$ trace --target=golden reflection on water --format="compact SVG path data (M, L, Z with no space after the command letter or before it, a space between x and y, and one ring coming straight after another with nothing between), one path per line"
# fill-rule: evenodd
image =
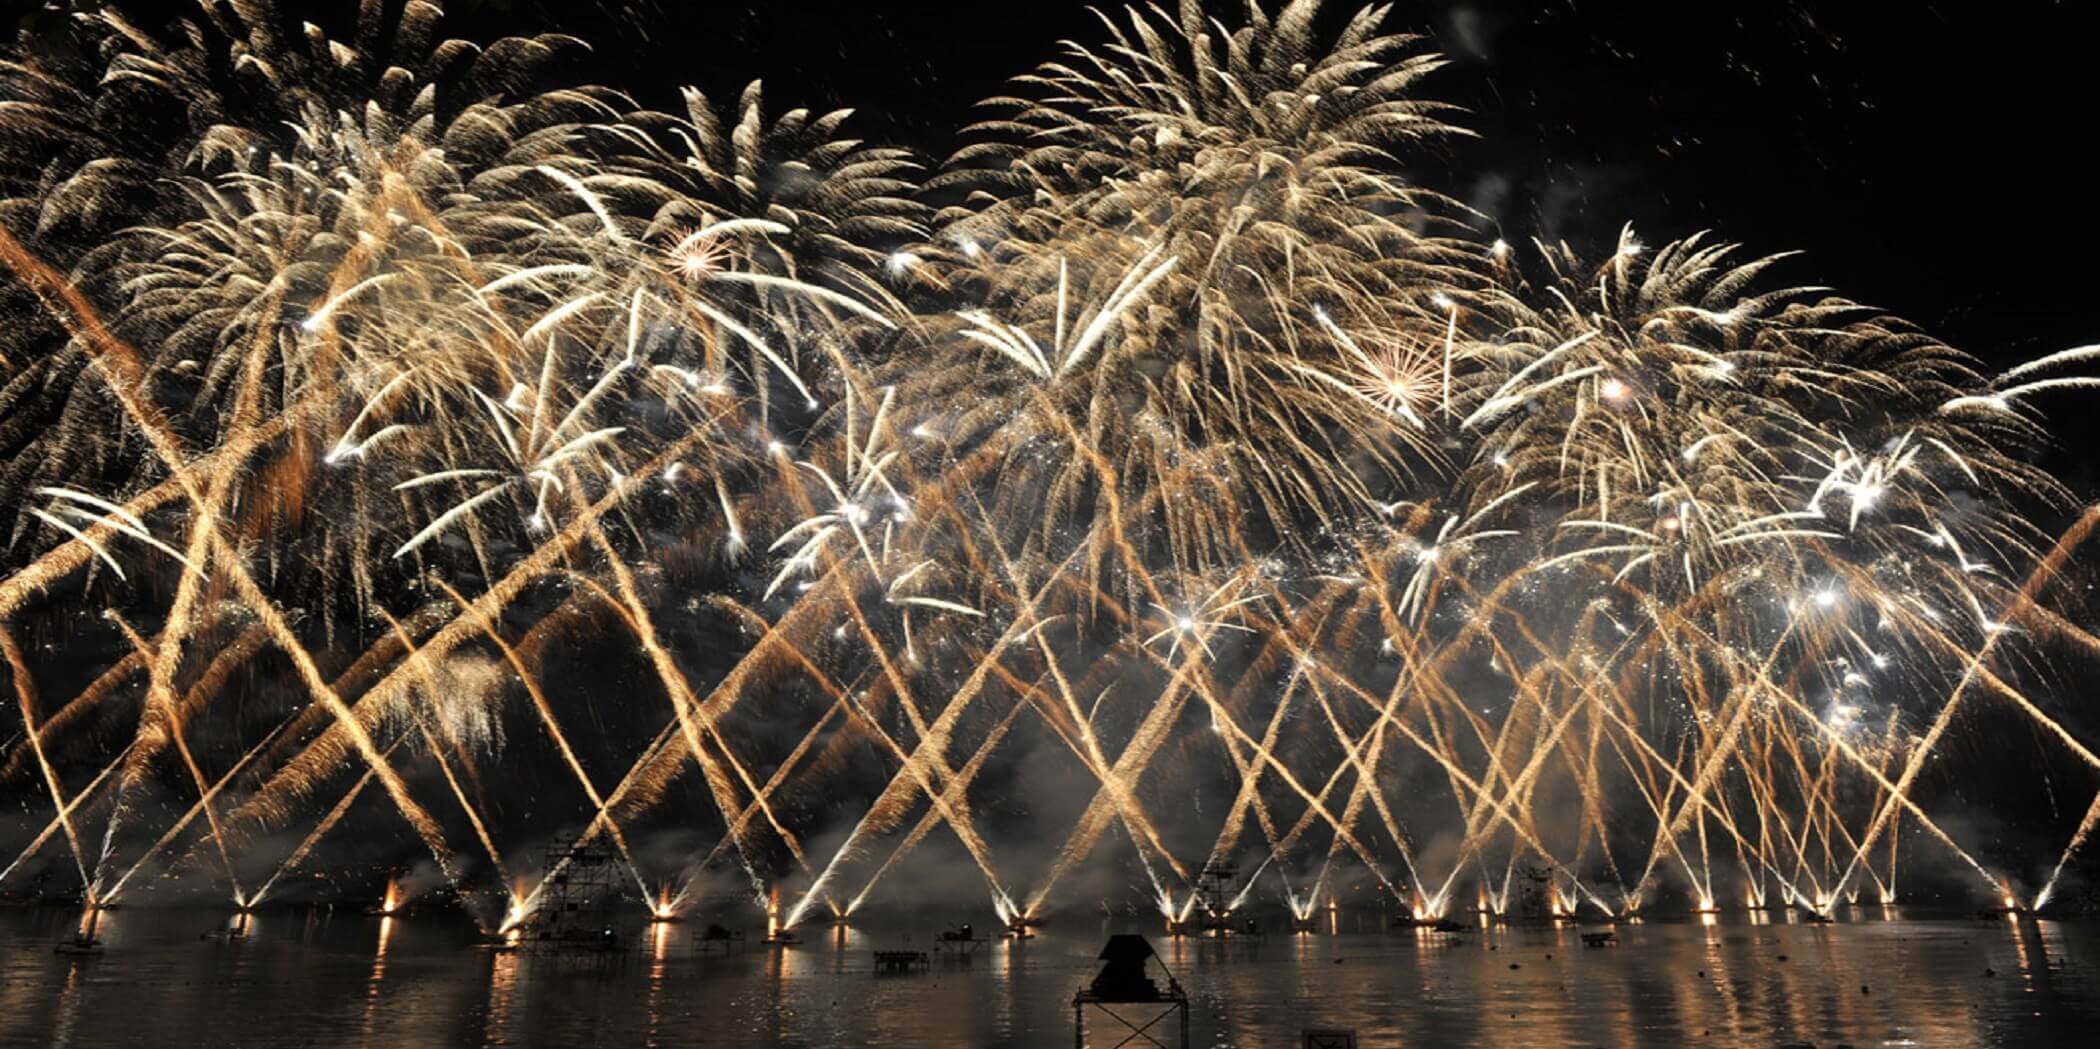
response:
M485 1025L485 1045L509 1044L513 1036L517 995L525 958L522 954L504 951L487 952L490 960Z
M76 1021L79 1015L78 1000L84 978L81 965L70 965L65 968L62 986L58 999L60 1022L53 1031L52 1047L59 1047L71 1044L76 1028ZM93 935L95 909L90 907L83 919L82 927L86 935Z
M374 949L373 962L367 982L366 1007L361 1028L362 1044L370 1044L374 1036L374 1024L381 998L381 992L385 977L389 943L394 933L395 918L389 915L379 918L377 942Z
M645 928L645 949L648 959L646 1008L646 1036L644 1044L652 1047L661 1044L667 1020L661 1007L672 939L673 923L659 920L650 922Z
M593 965L467 947L464 934L418 919L248 922L250 937L216 945L198 943L196 919L132 911L98 918L110 954L78 961L52 957L51 944L88 924L76 911L36 927L0 913L0 1045L27 1041L86 1049L164 1044L170 1032L201 1032L199 1044L403 1046L592 1044L687 1045L705 1031L708 1046L1071 1045L1071 993L1090 979L1103 935L1130 927L1118 921L1052 926L1030 941L993 940L968 963L937 954L929 972L875 977L871 950L899 946L932 951L934 928L836 925L808 929L803 944L698 953L693 928L669 923L634 926L621 956ZM2027 920L1886 921L1884 907L1839 907L1837 925L1764 910L1615 922L1619 947L1585 947L1581 935L1603 925L1487 926L1452 935L1421 929L1385 930L1383 917L1353 913L1342 924L1361 932L1174 938L1147 930L1167 969L1191 992L1193 1045L1290 1045L1304 1026L1354 1027L1365 1045L1753 1044L2034 1043L2055 1026L2100 1023L2094 968L2100 935L2088 927ZM228 1014L245 1018L237 1031L222 1026Z

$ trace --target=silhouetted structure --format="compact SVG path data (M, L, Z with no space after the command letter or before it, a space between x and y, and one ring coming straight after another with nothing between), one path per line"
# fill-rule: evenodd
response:
M607 920L613 897L611 885L614 858L609 850L569 837L559 837L550 842L544 855L545 869L551 872L542 884L534 909L521 924L513 943L515 949L532 953L611 953L618 948L618 937Z
M99 910L91 907L84 913L79 929L73 937L58 944L54 949L56 953L63 955L94 955L102 953L104 947L103 942L97 936L99 921Z
M945 956L960 960L966 960L974 956L990 940L976 937L973 924L965 923L940 932L935 939L936 950Z
M740 947L743 939L742 933L731 930L719 924L710 923L694 940L696 953L718 953L728 954Z
M1214 861L1208 863L1199 871L1196 883L1196 896L1199 909L1209 914L1222 915L1228 912L1231 908L1238 871L1236 864Z
M1516 920L1531 923L1552 921L1557 914L1554 898L1554 889L1550 872L1536 865L1525 865L1518 873L1517 896L1515 912L1512 917Z
M1160 965L1168 984L1163 990L1150 974L1148 963L1158 956L1143 936L1128 934L1111 935L1098 957L1105 963L1093 981L1074 997L1075 1021L1075 1049L1084 1049L1088 1009L1114 1022L1109 1033L1123 1035L1109 1049L1138 1044L1163 1047L1176 1044L1185 1049L1189 1043L1189 1004L1186 992ZM1178 1043L1162 1040L1169 1036L1165 1027L1179 1026Z
M1213 861L1201 868L1197 876L1191 910L1186 918L1169 922L1169 931L1175 935L1229 934L1235 931L1230 914L1234 901L1238 870L1236 864Z
M929 957L926 952L910 950L877 950L873 952L876 974L899 974L926 970L929 966Z

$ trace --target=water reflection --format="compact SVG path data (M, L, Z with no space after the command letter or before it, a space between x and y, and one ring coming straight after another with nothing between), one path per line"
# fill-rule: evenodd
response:
M481 1044L492 1045L514 1044L515 1015L520 979L526 956L508 952L494 952L489 954L489 966L486 1019L483 1039L476 1040Z
M395 919L389 915L379 918L378 938L374 951L371 973L367 982L366 1009L361 1027L362 1044L371 1044L374 1033L374 1021L380 1002L380 994L386 972L386 962L389 942L393 934Z
M801 943L702 954L695 925L655 923L626 930L626 952L593 962L492 951L473 945L472 929L440 919L275 913L260 916L136 910L95 915L53 911L0 912L0 1042L96 1048L166 1043L177 1032L190 1045L686 1045L769 1047L844 1044L1071 1045L1070 995L1091 977L1105 932L1132 930L1125 920L1053 925L1031 940L993 940L968 962L939 953L927 972L876 978L870 952L897 946L932 951L937 923L911 928L857 922L811 928ZM1192 993L1194 1045L1290 1045L1304 1026L1354 1027L1365 1045L1929 1044L2051 1044L2100 1020L2094 928L2029 919L1899 920L1891 907L1853 905L1826 926L1767 909L1618 923L1619 947L1586 948L1578 926L1471 926L1456 936L1419 928L1388 932L1375 912L1327 914L1326 932L1174 939L1146 927L1165 964ZM101 957L56 956L53 944L90 929L109 945Z
M665 1018L662 1006L672 939L673 923L663 920L649 922L646 928L644 948L648 958L647 983L646 1032L645 1045L654 1046L661 1044Z

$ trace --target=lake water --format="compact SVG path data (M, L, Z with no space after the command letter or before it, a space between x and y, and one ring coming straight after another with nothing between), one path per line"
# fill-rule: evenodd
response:
M106 954L78 959L53 954L79 917L60 909L0 911L0 1044L65 1047L278 1046L1072 1046L1074 992L1092 977L1106 925L1071 921L1024 942L992 941L967 965L936 960L925 973L875 975L872 950L907 945L928 950L931 928L810 927L801 945L775 949L750 941L728 955L699 954L691 944L700 924L636 928L617 958L590 961L492 952L472 946L470 930L444 918L377 919L344 912L262 912L245 940L199 940L226 918L195 911L125 910L102 917ZM1826 927L1748 915L1618 925L1619 947L1584 948L1577 928L1501 928L1458 935L1381 931L1376 914L1336 919L1336 933L1183 941L1145 930L1191 998L1191 1046L1297 1046L1303 1027L1354 1028L1363 1046L2100 1045L2100 926L2077 922L1895 918L1875 908ZM1115 1045L1105 1028L1089 1026L1089 1046Z

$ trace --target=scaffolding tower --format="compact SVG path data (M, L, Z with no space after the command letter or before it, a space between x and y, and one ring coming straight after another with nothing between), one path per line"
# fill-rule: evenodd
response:
M1554 898L1554 887L1551 874L1542 866L1527 864L1518 871L1516 919L1527 922L1544 922L1552 920L1557 914Z
M1238 869L1236 864L1220 861L1207 862L1199 872L1195 886L1198 907L1204 914L1222 916L1230 912L1236 891Z
M545 869L549 872L539 891L535 908L523 924L516 945L521 949L534 952L610 952L618 947L618 939L608 920L613 898L614 857L608 849L571 836L561 836L548 843L544 856Z
M1197 935L1208 933L1226 934L1234 931L1231 920L1231 912L1237 892L1238 866L1226 861L1207 862L1199 871L1194 886L1194 894L1190 911L1186 918L1169 922L1169 932L1176 936Z

